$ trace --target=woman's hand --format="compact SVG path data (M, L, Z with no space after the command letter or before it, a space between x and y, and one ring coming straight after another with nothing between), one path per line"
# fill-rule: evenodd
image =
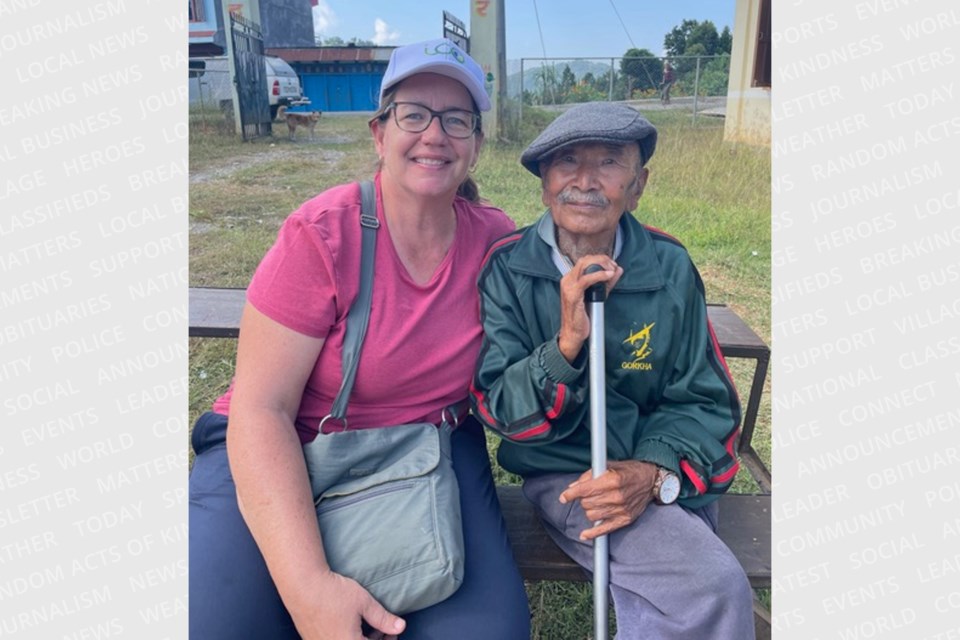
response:
M353 580L331 571L318 576L313 582L305 584L303 593L287 605L298 631L304 640L358 640L363 637L360 624L364 621L377 632L370 638L394 638L405 629L405 621L387 611L361 586Z

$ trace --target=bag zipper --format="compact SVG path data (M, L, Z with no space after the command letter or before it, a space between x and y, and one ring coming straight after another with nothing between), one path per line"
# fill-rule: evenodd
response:
M360 502L406 489L412 487L416 484L416 480L405 480L392 482L375 489L370 489L357 494L342 496L336 496L324 497L318 500L315 504L318 514L332 511L355 504ZM336 504L323 506L322 503L329 500L337 500Z

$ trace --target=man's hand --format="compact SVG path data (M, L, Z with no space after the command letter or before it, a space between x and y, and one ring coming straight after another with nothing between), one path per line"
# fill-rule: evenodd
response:
M574 362L589 334L590 325L584 300L585 292L593 285L604 281L609 293L624 271L611 257L604 255L588 255L579 259L573 267L560 281L561 313L561 323L558 342L559 349L568 362ZM604 270L585 275L584 270L591 264L599 264Z
M559 498L560 502L565 504L573 500L579 500L588 520L599 524L582 532L579 539L586 541L610 533L635 521L645 509L653 497L653 488L657 474L657 466L647 462L629 460L609 462L607 471L598 478L593 479L591 470L585 472L562 493Z
M361 624L364 620L374 631L373 638L395 638L405 629L405 621L387 611L359 584L351 579L333 572L328 572L311 584L304 585L306 590L294 607L288 606L299 634L306 640L357 640L361 637Z

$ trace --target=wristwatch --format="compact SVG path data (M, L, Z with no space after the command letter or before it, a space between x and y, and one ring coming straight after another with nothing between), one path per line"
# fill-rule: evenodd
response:
M680 477L673 471L657 466L657 475L653 487L653 492L655 503L662 505L668 505L673 503L678 499L681 487Z

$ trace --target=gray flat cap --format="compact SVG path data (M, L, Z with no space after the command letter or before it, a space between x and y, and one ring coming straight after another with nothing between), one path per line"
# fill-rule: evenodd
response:
M619 144L634 142L639 143L642 165L652 157L656 146L657 134L655 127L638 112L625 104L601 102L589 102L574 106L555 119L523 152L520 159L523 166L535 175L540 176L539 163L561 147L582 142L595 142Z

